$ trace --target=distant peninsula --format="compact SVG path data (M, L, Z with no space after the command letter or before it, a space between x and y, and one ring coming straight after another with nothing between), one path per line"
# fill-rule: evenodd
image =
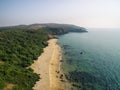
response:
M41 28L45 29L50 33L55 35L56 33L56 35L61 34L65 34L71 32L87 32L86 28L74 25L70 24L64 24L50 23L45 23L41 24L36 24L24 25L10 26L4 27L0 27L0 29L12 29L17 28L21 29L19 28L24 29L30 29L34 30L43 29Z

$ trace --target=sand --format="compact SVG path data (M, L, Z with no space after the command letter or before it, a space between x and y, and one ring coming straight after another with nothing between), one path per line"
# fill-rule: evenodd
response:
M16 85L8 83L4 89L2 90L13 90L13 87Z
M36 83L33 88L35 90L64 90L64 86L62 81L61 81L63 77L60 78L61 74L62 75L60 71L60 67L61 61L60 63L61 54L60 50L61 50L58 44L57 43L57 39L51 39L48 41L49 45L45 48L44 47L44 51L38 58L38 60L35 60L33 64L32 63L31 67L34 71L35 73L39 74L39 75L41 79L38 81Z

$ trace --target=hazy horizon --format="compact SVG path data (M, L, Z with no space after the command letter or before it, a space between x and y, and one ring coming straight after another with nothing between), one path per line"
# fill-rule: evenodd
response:
M9 26L25 24L43 23L59 23L68 24L72 24L88 28L120 28L120 1L118 0L0 0L0 27L5 26Z

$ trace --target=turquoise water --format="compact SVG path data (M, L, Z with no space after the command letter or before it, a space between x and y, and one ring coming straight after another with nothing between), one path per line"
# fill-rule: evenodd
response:
M65 74L69 76L68 79L71 83L72 85L73 83L76 85L73 85L73 90L120 90L120 29L88 29L88 33L71 33L59 36L59 43L61 46L63 50L63 58L62 69L64 70Z

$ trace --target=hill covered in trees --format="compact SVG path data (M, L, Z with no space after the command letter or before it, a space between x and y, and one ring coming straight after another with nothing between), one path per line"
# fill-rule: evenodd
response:
M32 61L37 60L37 57L43 52L43 48L47 46L48 45L47 40L54 37L53 35L66 34L64 33L73 32L84 32L82 31L86 32L87 31L83 28L77 27L73 25L73 28L71 28L72 26L71 25L69 26L56 24L52 25L54 24L35 24L31 25L24 25L8 27L4 27L0 28L0 90L2 90L8 86L11 85L11 88L14 90L32 90L32 88L37 80L39 80L39 78L37 74L33 73L33 70L30 68L28 67L34 62Z
M45 28L49 30L47 31L53 34L58 34L56 35L61 34L63 34L71 32L87 32L87 30L83 27L78 26L69 24L62 24L50 23L47 23L43 24L38 24L24 25L12 26L6 27L2 27L0 28L5 30L6 29L11 29L16 28L14 29L19 28L30 29L35 30L43 28Z

